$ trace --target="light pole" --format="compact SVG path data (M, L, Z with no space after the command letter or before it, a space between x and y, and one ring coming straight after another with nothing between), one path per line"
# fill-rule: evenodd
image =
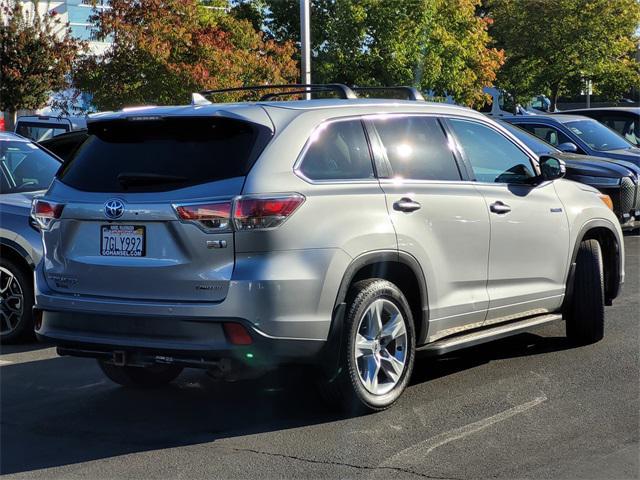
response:
M300 0L300 21L301 43L301 84L311 84L310 45L310 9L309 0ZM305 98L310 100L311 96L310 93L306 93Z

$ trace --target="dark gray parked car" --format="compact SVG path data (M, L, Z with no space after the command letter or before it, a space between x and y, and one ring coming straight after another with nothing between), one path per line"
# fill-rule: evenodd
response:
M33 320L31 311L33 304L33 269L42 256L42 243L39 231L30 219L30 210L33 197L48 187L61 163L58 159L27 139L8 132L0 132L0 325L0 340L5 343L25 338L33 335Z

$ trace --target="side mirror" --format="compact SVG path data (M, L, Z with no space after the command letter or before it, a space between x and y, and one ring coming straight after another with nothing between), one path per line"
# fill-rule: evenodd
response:
M539 158L539 163L541 170L541 176L542 180L547 181L558 179L564 177L566 170L566 166L564 161L552 156L544 155Z
M578 150L577 146L574 143L570 142L565 142L560 144L556 147L561 151L567 153L576 153Z

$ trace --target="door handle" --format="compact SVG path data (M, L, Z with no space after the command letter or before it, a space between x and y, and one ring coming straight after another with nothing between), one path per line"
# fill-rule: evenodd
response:
M406 212L412 212L417 210L421 208L421 203L414 201L410 198L404 197L394 203L393 206L394 210Z
M505 214L510 212L512 208L508 205L500 201L496 201L490 205L490 211L497 214Z

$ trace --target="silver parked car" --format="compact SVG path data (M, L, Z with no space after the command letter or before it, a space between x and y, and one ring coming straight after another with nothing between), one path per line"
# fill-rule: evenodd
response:
M33 269L40 260L42 253L42 243L39 231L29 216L33 197L47 188L61 164L59 160L29 140L9 132L0 132L0 336L0 340L4 343L33 337L33 320L31 311L33 304Z
M341 86L342 99L205 104L200 96L191 106L163 107L99 115L89 121L89 138L61 170L45 196L35 201L32 210L43 232L45 256L36 271L36 304L43 314L36 331L41 339L56 343L60 354L95 357L107 377L123 385L154 386L174 380L183 367L200 367L218 371L257 371L290 362L314 364L325 396L345 408L379 410L390 406L408 385L417 350L439 354L514 334L551 321L566 319L568 336L579 344L598 341L603 335L605 306L617 296L624 279L622 232L616 217L604 202L609 200L592 187L561 179L565 168L559 159L537 156L501 126L480 113L459 107L416 101L357 99L351 90Z

